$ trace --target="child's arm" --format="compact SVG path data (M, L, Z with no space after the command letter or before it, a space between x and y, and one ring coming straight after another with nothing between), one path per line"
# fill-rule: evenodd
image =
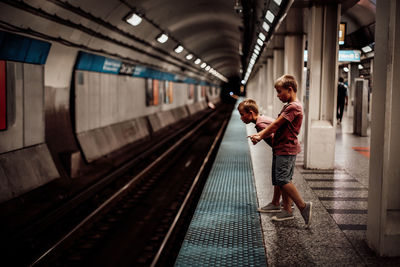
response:
M266 128L256 134L249 136L254 145L266 137L267 137L276 132L286 121L286 119L281 115L273 122Z

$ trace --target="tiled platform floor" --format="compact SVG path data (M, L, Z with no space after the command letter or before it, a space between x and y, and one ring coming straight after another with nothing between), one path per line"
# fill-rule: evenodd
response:
M345 117L341 125L337 126L337 134L335 168L334 172L307 170L303 168L303 154L298 154L294 178L294 182L305 200L313 202L313 224L311 229L305 229L303 220L297 208L295 209L295 221L275 222L270 221L273 214L261 214L261 218L268 265L275 266L400 266L400 258L387 258L377 257L367 246L366 237L369 159L367 153L361 153L354 148L369 148L369 138L352 135L351 118ZM272 153L271 149L263 141L254 147L249 141L256 183L259 205L263 206L271 201L273 189L270 176L271 171ZM251 124L247 126L247 134L255 133L254 125Z

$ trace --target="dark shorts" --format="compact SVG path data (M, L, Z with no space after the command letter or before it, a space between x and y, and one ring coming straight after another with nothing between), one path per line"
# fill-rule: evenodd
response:
M294 170L296 155L273 155L272 170L272 184L275 186L282 186L286 184L291 182Z

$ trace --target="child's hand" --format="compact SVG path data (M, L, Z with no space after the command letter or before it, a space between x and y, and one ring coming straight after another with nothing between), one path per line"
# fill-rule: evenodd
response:
M248 136L251 140L253 144L254 145L255 145L260 141L262 140L260 136L261 135L255 134L254 135Z

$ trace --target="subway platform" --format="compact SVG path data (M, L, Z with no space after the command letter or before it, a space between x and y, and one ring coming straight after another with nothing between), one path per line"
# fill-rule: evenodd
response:
M218 153L177 259L175 266L400 266L400 258L389 258L379 257L368 247L366 239L369 167L369 137L359 137L352 134L352 118L345 117L337 129L335 169L331 171L308 170L303 168L303 154L298 154L293 181L305 200L313 202L313 215L311 228L307 230L298 208L294 210L295 220L280 222L270 221L273 214L257 213L257 207L266 205L271 201L273 192L270 178L272 158L272 150L264 141L254 146L245 136L255 133L254 124L243 125L236 108L233 113Z

